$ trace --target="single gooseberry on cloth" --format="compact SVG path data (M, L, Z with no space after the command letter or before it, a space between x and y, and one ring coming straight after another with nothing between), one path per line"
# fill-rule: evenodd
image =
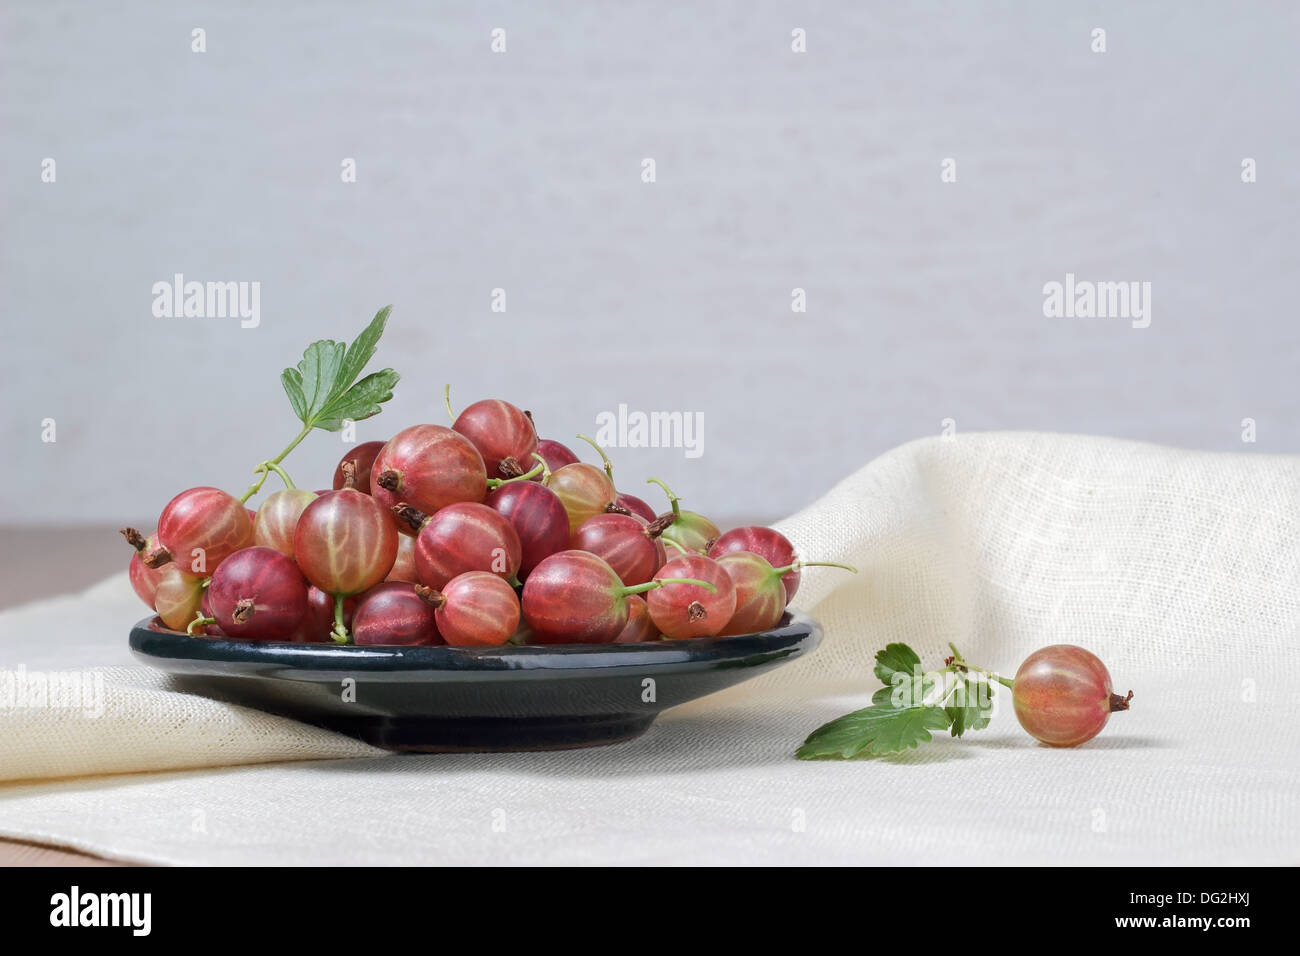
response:
M1091 739L1105 726L1111 713L1129 709L1133 691L1122 697L1112 692L1111 678L1104 664L1089 651L1074 645L1050 645L1034 652L1021 665L1014 679L1012 691L1015 713L1023 729L1044 743L1059 747L1072 747Z

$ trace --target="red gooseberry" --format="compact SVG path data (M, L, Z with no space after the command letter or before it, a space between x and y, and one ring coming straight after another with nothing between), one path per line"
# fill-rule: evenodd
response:
M1012 690L1015 713L1023 728L1040 741L1056 747L1074 747L1096 736L1106 724L1111 713L1128 710L1133 695L1131 690L1125 697L1113 693L1111 678L1104 664L1089 651L1074 645L1050 645L1034 652L1022 663L1014 679Z
M356 609L350 629L356 645L422 645L443 643L438 631L433 607L417 595L414 584L393 582L378 585L363 595Z
M784 576L792 568L796 569L809 566L836 567L856 573L856 569L847 565L824 562L801 562L776 569L762 556L747 551L733 551L716 558L716 562L726 571L735 588L736 596L735 608L727 624L719 633L724 637L765 631L777 626L783 615L787 604Z
M290 638L301 626L308 609L307 584L294 561L273 547L253 546L235 553L221 563L212 576L207 595L208 607L220 630L228 637L271 641Z
M629 595L627 599L628 614L627 623L612 643L644 643L659 640L659 633L650 618L647 604L642 595Z
M371 475L371 495L386 509L405 502L428 515L448 505L460 502L482 502L488 492L487 475L482 457L469 440L454 430L436 425L415 425L397 432L383 447L373 461ZM414 533L405 527L404 533Z
M296 559L306 578L315 586L337 598L357 594L382 581L392 568L396 557L398 532L393 517L372 497L353 489L347 488L322 495L308 505L298 520L294 542Z
M574 532L570 544L571 548L590 552L604 559L615 571L625 585L640 584L650 580L666 559L664 547L658 538L671 519L659 520L649 524L637 517L616 513L604 513L589 518Z
M455 419L452 428L470 441L482 457L488 476L510 478L519 476L526 470L538 445L537 435L531 418L522 410L508 402L497 400L482 400L469 405ZM448 386L448 411L451 412Z
M756 554L764 558L774 567L794 567L782 577L787 603L793 598L798 589L800 581L800 572L794 547L784 535L771 528L760 526L745 526L732 529L719 536L708 552L708 556L717 559L728 553L742 551Z
M358 444L344 453L335 471L333 481L333 490L339 490L347 486L343 463L348 461L352 462L355 477L353 487L368 494L371 487L371 473L374 460L386 442L376 440Z
M576 463L581 460L567 446L557 441L546 439L539 439L535 453L546 465L548 471L554 471L566 465ZM535 480L542 480L540 475Z
M154 569L144 563L144 558L155 546L153 538L147 538L134 528L128 527L119 531L134 550L128 569L129 580L137 595L151 608L155 609L155 595L167 565Z
M485 504L509 520L519 539L521 548L519 575L523 579L543 559L568 548L569 534L568 514L557 496L548 488L536 482L509 482L493 490L488 496Z
M166 566L163 571L154 595L154 606L159 617L167 627L174 630L185 631L198 616L204 594L202 579L182 572L173 566Z
M422 586L415 588L420 596L435 612L438 630L447 644L461 647L504 645L516 633L520 619L520 602L513 588L498 576L489 572L470 571L455 576L440 590Z
M680 584L689 585L706 594L717 588L713 583L687 578L666 578L637 585L624 585L612 567L598 556L585 551L567 550L546 558L530 574L523 590L522 607L524 617L532 631L531 642L543 644L578 643L609 643L619 636L628 622L628 596ZM734 601L734 591L724 572L719 571L719 576Z
M304 489L284 489L267 496L256 513L253 528L253 541L255 545L270 547L289 557L294 558L294 535L299 517L308 505L318 497L315 492Z
M612 483L603 471L590 464L580 462L564 466L544 476L543 484L551 490L561 502L568 516L570 533L574 533L583 522L594 516L608 511L615 501L616 492Z
M673 582L647 594L646 600L654 625L668 639L682 639L717 635L725 628L736 607L736 593L728 572L707 556L691 554L671 559L655 574L654 582ZM707 583L708 587L680 582L682 578Z
M240 500L217 488L204 486L188 489L175 496L164 509L159 519L154 548L142 558L145 564L154 569L175 560L182 571L202 576L209 575L232 553L250 545L252 538L252 527L248 511Z
M394 510L399 520L419 528L414 547L415 571L420 584L439 590L454 577L468 571L483 571L493 573L508 581L514 580L519 570L521 555L520 540L511 523L501 514L484 504L465 502L446 506L429 517L409 506L400 505Z
M656 517L654 510L642 499L636 496L616 491L613 506L610 511L637 516L648 522L654 521ZM578 434L578 438L587 442L596 450L602 460L604 471L612 484L614 480L613 465L603 448L596 440L584 434Z
M415 539L409 535L401 534L398 538L398 546L397 553L393 566L384 580L391 582L397 582L418 583L418 577L416 572L414 555Z

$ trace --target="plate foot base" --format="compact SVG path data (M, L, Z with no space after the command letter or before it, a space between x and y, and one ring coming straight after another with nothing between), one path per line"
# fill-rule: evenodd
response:
M631 740L647 730L658 714L587 717L564 716L544 718L402 718L366 717L328 719L320 722L327 728L359 738L375 746L394 751L432 753L477 752L514 752L571 749L608 745Z

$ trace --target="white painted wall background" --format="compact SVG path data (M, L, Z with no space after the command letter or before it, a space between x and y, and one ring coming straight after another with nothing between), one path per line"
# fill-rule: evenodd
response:
M115 521L152 515L176 489L203 482L241 489L252 463L277 451L296 430L276 377L311 338L351 335L385 302L396 306L381 358L405 376L390 410L360 427L362 441L420 420L443 422L440 387L450 380L459 404L491 394L531 407L545 433L566 438L618 404L704 412L706 454L688 462L679 451L622 451L614 455L629 490L647 473L664 476L701 511L777 515L805 505L850 468L953 417L960 430L1018 428L1105 433L1195 447L1263 453L1300 451L1297 405L1296 224L1300 216L1300 13L1294 4L1206 5L1170 2L1140 4L707 4L7 3L0 14L1 410L6 458L0 522ZM1041 286L1070 270L1085 278L1152 281L1153 324L1142 331L1121 320L1043 318ZM173 275L262 282L263 325L152 317L150 285ZM322 485L341 449L322 432L288 460L301 484ZM508 314L489 312L492 288L508 290ZM490 30L507 29L508 54L490 53ZM789 311L794 286L808 289L807 315ZM1107 28L1108 53L1089 51L1092 27ZM357 158L359 182L340 183L342 158ZM940 183L940 161L957 158L958 183ZM1239 181L1244 156L1258 160L1258 183ZM58 183L40 183L40 161L57 159ZM792 28L807 29L808 53L790 52ZM194 26L207 29L207 53L189 52ZM656 158L658 183L640 182L640 161ZM1242 445L1242 418L1257 420L1258 443ZM42 444L40 421L57 419L58 442Z

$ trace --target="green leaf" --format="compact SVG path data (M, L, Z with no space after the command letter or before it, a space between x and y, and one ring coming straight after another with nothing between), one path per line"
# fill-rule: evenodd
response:
M885 685L892 685L894 673L901 673L910 680L913 676L915 670L920 664L920 658L908 645L901 643L891 643L876 654L875 674Z
M347 388L356 382L374 354L387 322L392 309L391 305L383 308L378 312L367 327L360 333L347 350L339 376L339 380L345 383L342 388Z
M335 385L337 375L344 356L345 346L341 343L330 340L318 340L307 347L297 367L298 376L306 401L307 416L304 422L313 417L328 403Z
M944 709L949 718L951 736L960 737L968 730L977 730L985 728L989 724L992 713L992 698L993 688L986 685L987 706L980 706L978 683L968 680L959 681L960 689L955 686Z
M288 396L294 411L298 418L305 423L308 417L307 401L303 392L303 379L301 373L295 368L285 368L282 373L281 380L285 391Z
M883 687L876 690L872 697L872 705L884 707L894 706L892 698L895 689L891 686L889 687Z
M332 340L319 340L308 346L296 368L286 368L281 375L282 384L296 415L309 428L317 427L332 431L340 430L346 420L360 420L377 414L382 404L392 398L392 391L400 376L390 368L358 379L375 353L391 311L390 305L378 312L368 325L349 346Z
M357 421L373 416L381 411L380 405L393 397L393 389L400 377L393 369L385 369L369 375L354 385L320 411L313 422L314 426L330 431L339 431L347 420Z
M932 739L930 731L945 730L949 724L948 716L941 707L927 707L898 708L874 705L838 718L813 731L795 754L800 760L831 757L850 758L863 754L874 756L905 751Z

